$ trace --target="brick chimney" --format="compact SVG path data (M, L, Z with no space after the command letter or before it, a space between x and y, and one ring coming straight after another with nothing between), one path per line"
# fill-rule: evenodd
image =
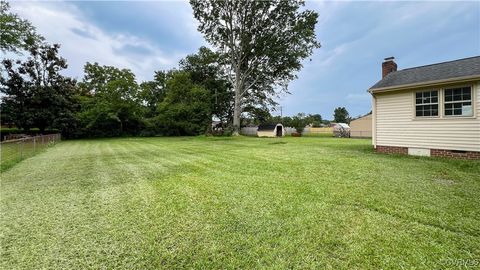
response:
M388 57L386 58L385 58L383 63L382 64L382 78L383 78L389 74L389 73L397 71L397 65L394 60L396 58L392 57Z

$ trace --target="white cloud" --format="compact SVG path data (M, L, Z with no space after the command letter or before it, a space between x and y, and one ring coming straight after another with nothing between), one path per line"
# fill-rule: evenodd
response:
M69 65L66 74L80 79L83 74L83 67L86 62L97 62L103 65L111 65L121 68L130 68L136 75L139 80L151 79L154 70L173 68L185 54L179 53L166 55L160 48L147 40L128 34L122 34L112 35L107 33L87 20L78 8L68 3L59 2L51 3L25 2L16 2L12 5L12 11L17 13L23 18L29 20L46 39L50 43L61 43L61 56L66 58Z

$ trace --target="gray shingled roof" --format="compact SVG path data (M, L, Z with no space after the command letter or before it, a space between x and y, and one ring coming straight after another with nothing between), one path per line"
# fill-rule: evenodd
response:
M261 124L259 125L257 130L260 131L271 131L275 130L275 129L277 125L278 124L273 124L267 123L269 124Z
M370 88L371 90L373 89L419 83L439 80L452 79L458 77L470 76L475 75L480 75L480 56L467 58L446 62L423 66L405 69L390 73Z

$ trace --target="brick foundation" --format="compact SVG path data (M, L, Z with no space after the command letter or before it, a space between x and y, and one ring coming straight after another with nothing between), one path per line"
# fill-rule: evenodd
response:
M431 149L430 152L432 157L445 157L457 159L479 160L480 160L480 152L470 151L457 151L447 150L435 149Z
M408 153L408 148L404 147L388 146L383 146L377 145L375 151L380 153L395 154L402 154L407 155Z
M443 157L457 159L476 160L480 160L480 152L474 151L458 151L452 150L434 149L430 149L430 157ZM394 154L401 154L408 155L408 147L387 146L383 146L377 145L375 151L379 153Z

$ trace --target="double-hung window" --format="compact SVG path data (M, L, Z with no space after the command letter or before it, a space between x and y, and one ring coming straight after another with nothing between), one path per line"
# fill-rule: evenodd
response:
M444 90L444 112L445 116L473 116L472 99L472 91L471 87L460 87L458 88L450 88Z
M418 117L427 117L438 116L438 90L435 90L431 91L427 91L417 92L416 95L415 103L416 115Z

